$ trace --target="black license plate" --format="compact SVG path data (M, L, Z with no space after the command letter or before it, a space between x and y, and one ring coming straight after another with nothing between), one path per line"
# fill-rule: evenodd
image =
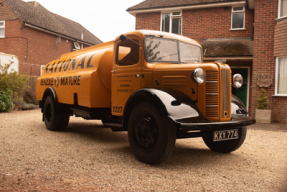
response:
M238 139L238 129L234 129L232 130L226 130L218 131L214 131L213 138L213 140L214 142L221 141L229 140Z

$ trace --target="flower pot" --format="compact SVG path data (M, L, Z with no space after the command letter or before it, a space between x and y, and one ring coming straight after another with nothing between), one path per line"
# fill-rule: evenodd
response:
M269 109L270 110L260 109L256 109L255 114L255 118L257 123L271 123L271 110Z

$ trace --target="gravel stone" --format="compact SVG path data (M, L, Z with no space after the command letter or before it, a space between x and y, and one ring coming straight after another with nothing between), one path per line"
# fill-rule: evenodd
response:
M201 138L182 139L177 141L172 156L162 164L154 166L141 163L135 158L129 145L126 132L113 132L108 128L103 127L101 121L93 120L86 120L72 116L67 130L60 132L48 131L42 121L42 115L39 109L27 111L16 111L0 114L0 191L273 191L287 191L287 132L256 129L248 129L245 143L237 150L229 154L222 154L210 151Z

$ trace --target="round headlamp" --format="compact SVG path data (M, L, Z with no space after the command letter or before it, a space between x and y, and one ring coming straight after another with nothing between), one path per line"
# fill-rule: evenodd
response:
M205 73L203 69L199 68L196 68L198 69L195 69L192 75L192 78L196 83L200 84L204 83L205 79Z
M237 88L238 88L242 87L243 83L243 79L242 75L238 74L235 74L233 77L233 85Z

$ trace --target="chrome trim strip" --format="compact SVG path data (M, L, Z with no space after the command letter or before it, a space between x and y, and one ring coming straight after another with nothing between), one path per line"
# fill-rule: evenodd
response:
M217 105L206 105L206 107L217 108L219 106Z

